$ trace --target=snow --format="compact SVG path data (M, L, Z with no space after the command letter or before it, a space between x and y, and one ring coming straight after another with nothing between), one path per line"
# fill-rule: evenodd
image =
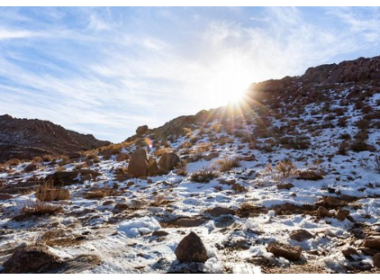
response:
M149 233L152 233L153 231L161 229L161 227L159 223L155 218L151 217L143 217L141 218L134 218L130 220L126 221L124 221L119 224L118 231L123 233L127 235L129 237L136 237L140 235L145 235Z

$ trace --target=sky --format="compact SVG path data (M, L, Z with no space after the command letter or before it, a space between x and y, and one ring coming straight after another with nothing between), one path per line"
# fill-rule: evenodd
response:
M0 115L9 114L15 117L48 120L80 133L91 134L100 139L119 143L134 134L137 126L146 124L153 129L178 116L194 114L201 110L219 107L243 93L254 82L291 76L302 75L308 67L364 57L379 56L380 34L380 12L376 7L153 7L0 7Z

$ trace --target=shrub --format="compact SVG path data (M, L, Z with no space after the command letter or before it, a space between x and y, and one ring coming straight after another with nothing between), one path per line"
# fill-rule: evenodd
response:
M182 176L187 176L188 172L187 171L187 162L186 160L182 160L182 163L176 171L176 174Z
M374 161L374 170L378 173L380 174L380 155L376 155L378 156L375 156Z
M347 152L348 146L347 142L343 141L345 142L342 142L339 146L337 154L342 155L347 155Z
M35 195L38 200L43 201L50 201L69 200L70 198L70 191L66 189L60 188L54 188L53 183L52 181L47 181L41 186L37 188Z
M29 200L21 210L21 214L26 215L33 215L37 216L46 215L54 215L63 211L63 208L61 204L53 204L44 202L39 200L33 201Z
M221 172L225 172L230 170L233 168L238 167L240 166L239 161L239 159L235 158L224 158L226 159L221 159L215 162L219 165L219 171Z
M362 107L362 109L361 110L363 114L367 114L372 112L373 110L374 109L370 106L369 105Z
M9 167L18 165L20 164L20 160L16 158L15 158L8 160L6 163L6 165L10 166Z
M93 189L88 191L84 193L83 197L87 199L100 199L105 197L111 195L112 191L112 189L108 188L101 188L97 189Z
M369 123L370 124L368 120L364 119L360 119L362 120L357 121L356 126L361 130L365 130L369 127Z
M351 149L356 152L366 151L368 150L368 146L366 142L361 140L358 140L351 144Z
M218 173L214 170L206 168L205 168L200 171L192 173L190 179L192 182L203 183L208 183L212 180L218 177Z
M155 156L159 157L165 154L169 153L173 151L171 148L161 148L157 150L154 153Z
M88 154L86 157L86 161L92 161L94 163L98 163L100 162L99 158L97 154Z
M276 170L284 177L288 177L292 174L294 174L297 169L296 165L290 160L287 159L283 161L280 161L276 167Z
M340 135L340 139L346 140L350 140L351 138L350 134L346 133L344 133Z

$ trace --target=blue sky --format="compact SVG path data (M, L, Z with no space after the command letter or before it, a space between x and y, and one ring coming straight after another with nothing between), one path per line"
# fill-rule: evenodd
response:
M49 120L77 132L94 134L97 138L120 142L133 134L137 126L145 124L155 128L180 115L194 114L201 110L223 105L232 97L241 93L253 82L291 75L301 75L308 67L345 60L379 55L380 35L380 14L378 8L337 8L309 7L303 8L277 7L212 7L208 8L186 7L162 7L84 8L74 7L52 8L4 7L0 9L0 114L9 114L17 117Z

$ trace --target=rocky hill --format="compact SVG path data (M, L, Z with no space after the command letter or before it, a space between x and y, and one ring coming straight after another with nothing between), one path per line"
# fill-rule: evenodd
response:
M243 103L176 118L155 129L140 125L135 134L124 142L94 149L77 158L62 157L54 160L3 164L0 169L0 201L0 271L16 273L40 272L131 273L203 272L218 273L380 273L380 100L379 57L311 68L303 75L253 84Z
M20 119L14 118L8 115L4 115L0 117L0 162L4 162L12 158L25 159L31 159L36 156L53 155L65 154L92 149L110 144L110 142L97 140L93 135L84 135L73 131L67 130L62 127L51 122L34 119Z

